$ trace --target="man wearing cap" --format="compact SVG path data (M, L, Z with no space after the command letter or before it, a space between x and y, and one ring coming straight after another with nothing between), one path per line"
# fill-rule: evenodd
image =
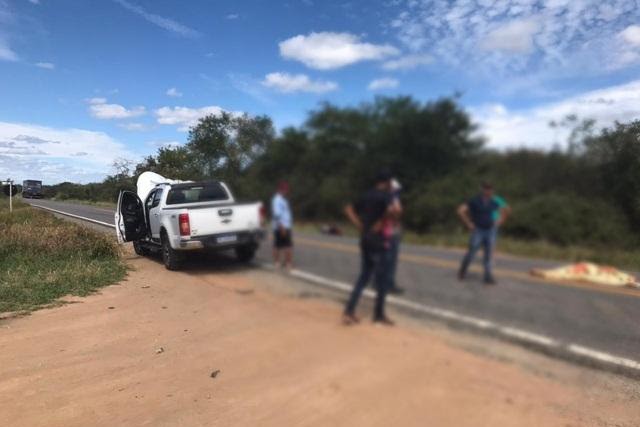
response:
M292 225L293 217L287 197L289 193L290 189L288 182L283 181L278 184L278 189L271 202L272 225L274 236L274 244L273 255L276 268L279 264L283 268L291 271L292 265Z
M458 274L458 279L463 280L466 276L468 268L480 246L483 246L484 284L496 284L492 271L492 255L495 244L498 227L504 223L509 213L509 209L506 203L499 203L494 196L494 191L491 183L483 182L480 193L459 207L457 212L462 221L471 232L468 251L462 260Z
M389 265L390 241L384 230L385 221L390 218L397 217L401 214L399 205L393 202L391 195L391 174L387 171L381 171L376 177L374 187L362 194L356 202L348 205L345 209L346 216L360 232L361 271L345 308L343 319L345 324L352 324L360 321L355 315L355 311L360 295L373 275L374 277L377 293L374 309L373 321L385 325L393 325L392 321L386 316L384 309L385 299L390 284Z

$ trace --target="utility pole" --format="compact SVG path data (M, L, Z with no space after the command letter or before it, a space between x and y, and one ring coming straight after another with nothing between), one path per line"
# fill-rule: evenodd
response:
M10 178L6 178L8 179L4 182L8 184L8 193L4 193L9 196L9 202L10 212L11 214L13 209L12 207L13 187L13 180ZM3 183L0 179L0 184L4 184ZM6 190L6 186L4 190L5 192Z

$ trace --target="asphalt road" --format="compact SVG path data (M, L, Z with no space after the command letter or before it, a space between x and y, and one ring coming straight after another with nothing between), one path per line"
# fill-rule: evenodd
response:
M496 256L496 275L499 282L497 286L488 287L481 284L479 270L473 271L465 282L458 282L454 276L461 255L460 251L440 249L423 246L403 245L396 282L407 291L402 296L409 300L493 321L504 325L529 331L635 360L640 359L640 290L604 287L575 283L549 283L529 277L527 272L534 267L552 267L558 263L505 256ZM358 274L359 257L356 239L300 233L295 236L295 268L338 281L352 283ZM107 209L36 199L35 204L113 224L113 212ZM265 241L259 252L258 259L267 262L271 260L270 243Z

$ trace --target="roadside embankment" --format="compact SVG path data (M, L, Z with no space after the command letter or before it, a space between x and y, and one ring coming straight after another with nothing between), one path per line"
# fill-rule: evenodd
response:
M46 212L32 208L18 200L14 201L13 213L9 212L8 200L3 198L0 202L0 313L28 311L51 304L68 295L85 296L102 287L119 281L125 276L126 268L119 255L119 249L111 237L73 223L59 219Z

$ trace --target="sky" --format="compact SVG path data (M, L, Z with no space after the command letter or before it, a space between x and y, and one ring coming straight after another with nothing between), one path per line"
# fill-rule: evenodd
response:
M503 150L523 147L546 149L563 144L570 129L548 125L571 114L596 121L599 128L640 118L640 0L341 0L234 0L0 0L0 179L41 179L46 183L99 181L112 171L114 159L138 161L163 146L185 144L189 127L205 115L226 111L271 116L277 129L303 124L308 113L327 101L340 106L354 106L378 96L410 95L423 102L457 94L490 147Z

